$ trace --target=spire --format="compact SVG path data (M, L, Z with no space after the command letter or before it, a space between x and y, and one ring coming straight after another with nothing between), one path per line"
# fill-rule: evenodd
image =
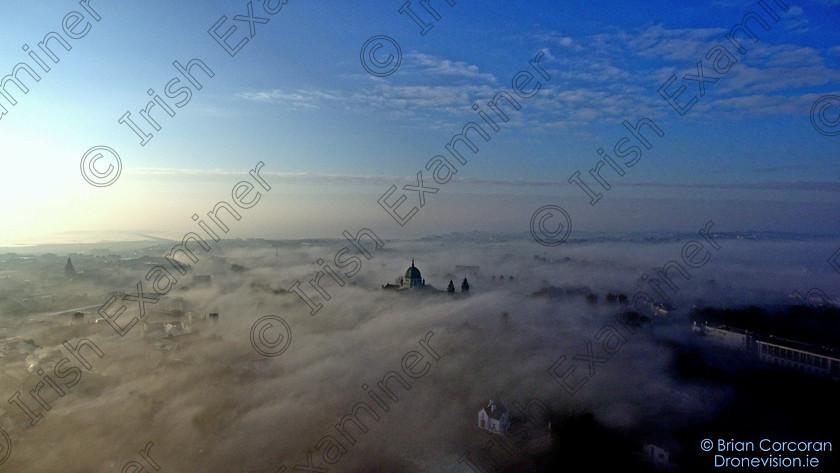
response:
M76 272L74 267L71 261L70 257L68 257L67 262L64 269L65 275L65 277L70 278L71 278L76 275Z
M414 258L412 258L412 267L416 266L415 265L414 262Z

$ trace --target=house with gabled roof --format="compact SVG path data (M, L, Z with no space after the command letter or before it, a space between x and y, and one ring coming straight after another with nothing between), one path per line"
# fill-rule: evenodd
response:
M492 398L487 405L481 408L478 414L478 427L493 433L500 434L506 433L510 426L510 420L509 413L506 407L500 402L494 401Z

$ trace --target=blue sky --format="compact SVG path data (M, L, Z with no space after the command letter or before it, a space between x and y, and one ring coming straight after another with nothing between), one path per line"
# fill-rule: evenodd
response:
M543 203L568 206L581 230L625 230L689 228L719 213L729 229L834 232L840 228L835 210L840 184L837 162L840 137L817 134L808 118L812 103L825 94L840 95L840 5L835 1L788 3L789 11L773 22L769 31L758 29L759 39L716 84L706 84L706 95L682 118L656 92L669 76L695 73L695 64L714 44L727 44L725 34L748 10L762 11L755 2L693 2L691 7L662 2L483 2L431 0L441 17L425 35L399 8L403 1L339 2L288 2L276 16L264 15L261 2L253 2L255 16L270 17L268 24L255 24L255 36L232 58L206 32L224 14L240 36L248 25L230 18L247 12L247 2L90 2L90 7L102 17L83 38L71 40L72 51L57 50L61 60L31 86L28 95L8 86L19 102L0 121L6 172L2 174L6 227L0 233L0 244L104 238L128 238L133 232L172 237L190 230L189 216L212 206L259 160L276 186L230 236L338 237L342 229L372 225L393 236L475 229L526 231L531 212ZM423 211L422 217L399 229L375 202L390 185L409 181L467 122L479 119L469 107L511 87L511 78L540 50L551 79L480 149ZM598 159L597 148L609 148L626 133L620 122L652 118L666 133L623 178L611 176L614 186L596 207L588 206L580 191L566 180L578 169L585 173ZM60 31L62 18L71 10L85 12L77 1L49 1L6 8L0 36L0 72L5 76L21 61L35 65L20 46L33 46L51 31ZM215 73L172 118L157 112L161 128L146 145L116 120L129 110L136 119L151 87L159 94L176 74L172 61L203 60ZM124 166L119 180L107 188L90 187L80 176L79 161L88 148L104 144L119 152ZM366 73L359 60L361 46L374 35L388 35L402 47L402 62L395 74L380 78ZM712 215L672 211L682 206Z

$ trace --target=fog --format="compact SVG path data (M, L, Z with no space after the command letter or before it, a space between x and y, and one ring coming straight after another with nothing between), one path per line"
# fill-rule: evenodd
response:
M672 371L672 345L693 343L687 314L694 305L744 306L792 302L790 292L832 288L837 276L824 260L836 249L830 241L717 237L720 247L702 267L690 270L690 280L674 279L680 289L671 295L672 310L639 327L573 396L564 390L546 371L560 357L586 353L586 345L605 324L613 324L621 306L605 301L607 292L633 293L649 289L641 274L655 274L668 261L677 260L688 236L661 238L649 243L637 238L598 238L546 248L526 239L452 235L413 241L385 241L382 249L367 245L372 257L341 287L325 276L320 283L331 299L320 298L307 282L319 271L319 257L330 263L347 241L285 242L227 241L208 252L196 251L200 259L162 301L183 298L196 333L151 341L143 335L142 320L122 338L90 308L83 324L70 325L69 315L27 315L3 313L0 339L31 339L39 347L25 357L4 353L0 395L8 399L18 390L28 406L43 416L34 426L18 406L2 403L0 425L12 439L12 453L0 471L120 472L132 460L154 471L139 453L151 441L150 457L165 471L291 471L296 464L305 466L310 452L313 465L333 471L469 471L457 457L487 441L476 425L478 410L491 399L524 404L535 397L562 415L592 412L600 423L624 431L666 432L679 423L698 422L714 413L728 398L726 387L680 380ZM291 343L280 356L264 358L251 347L251 327L266 314L283 318L291 329ZM133 294L146 269L119 266L97 282L77 283L69 293L83 286L93 304L102 305L113 290ZM415 295L382 290L411 265L412 257L427 283L442 291L452 278L457 289L466 274L470 284L470 296L442 294ZM362 413L367 433L349 424L355 445L340 437L334 426L361 401L376 406L361 385L379 393L389 408L375 422ZM82 352L92 366L88 371L60 344L66 339L73 345L85 337L105 353L101 359L88 349ZM539 297L533 294L548 286L563 288L587 287L600 297L594 305L581 296ZM62 397L48 386L39 391L51 409L40 408L28 393L43 378L35 370L40 367L64 388ZM400 361L411 350L422 354L429 371L415 379L403 374ZM70 388L51 374L62 357L79 369L80 379ZM344 449L335 465L326 463L318 442L328 434L340 440ZM376 385L389 371L401 372L411 389L388 382L398 400L388 399ZM297 280L322 308L314 314L290 289ZM119 324L140 316L136 302L128 302ZM154 257L164 256L167 247L158 245L139 252ZM537 415L531 443L536 446L544 426ZM193 283L193 274L212 276L210 288ZM456 273L456 265L480 266L470 274ZM205 320L210 312L220 313L218 327ZM148 304L144 322L160 319ZM78 263L77 270L91 272L97 269ZM431 351L417 343L425 338Z

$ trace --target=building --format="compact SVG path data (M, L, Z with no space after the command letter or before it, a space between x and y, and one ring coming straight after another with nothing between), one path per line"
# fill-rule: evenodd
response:
M77 273L71 261L70 257L68 257L67 260L64 270L65 277L69 279L75 277Z
M421 288L425 287L425 281L422 277L420 271L416 268L414 263L414 259L412 259L411 267L409 267L406 271L402 281L401 288L404 289Z
M753 336L749 331L741 329L724 326L713 325L709 324L699 325L695 323L692 329L697 333L709 338L709 340L730 349L743 352L750 352L752 349Z
M509 413L506 407L501 403L491 399L487 405L481 408L478 414L478 427L496 434L503 434L507 432L510 426L510 422Z
M426 283L419 269L415 265L413 258L410 267L405 271L404 275L397 278L394 283L390 283L382 285L383 289L391 290L400 292L405 291L431 293L442 293L455 294L455 286L454 281L450 280L448 285L446 291L442 291L438 290L431 285ZM465 277L461 287L461 293L468 293L469 289L469 285Z
M192 334L193 332L190 321L181 320L168 320L170 321L143 322L143 334L147 341L157 340L163 338L170 338L179 337L185 335Z
M820 375L840 376L840 351L832 347L815 345L771 335L760 334L741 329L706 323L699 325L695 322L693 328L694 332L707 337L712 341L727 348L737 350L759 359L764 362L813 374Z
M405 271L404 275L397 278L394 284L389 283L381 286L384 289L399 291L404 291L408 290L412 291L419 290L431 290L438 292L430 285L427 286L423 277L419 269L414 265L414 259L412 259L410 267Z
M653 444L647 444L643 446L642 455L648 462L652 463L655 469L662 471L673 471L673 465L670 461L670 455L668 451Z
M836 351L791 340L771 336L764 340L756 340L756 351L759 357L763 361L781 366L819 375L840 375L840 355Z
M411 265L405 272L404 276L398 277L395 282L395 284L386 284L382 286L383 289L396 290L396 291L411 290L434 289L430 286L426 286L425 281L422 276L421 273L414 263L414 259L412 259Z

